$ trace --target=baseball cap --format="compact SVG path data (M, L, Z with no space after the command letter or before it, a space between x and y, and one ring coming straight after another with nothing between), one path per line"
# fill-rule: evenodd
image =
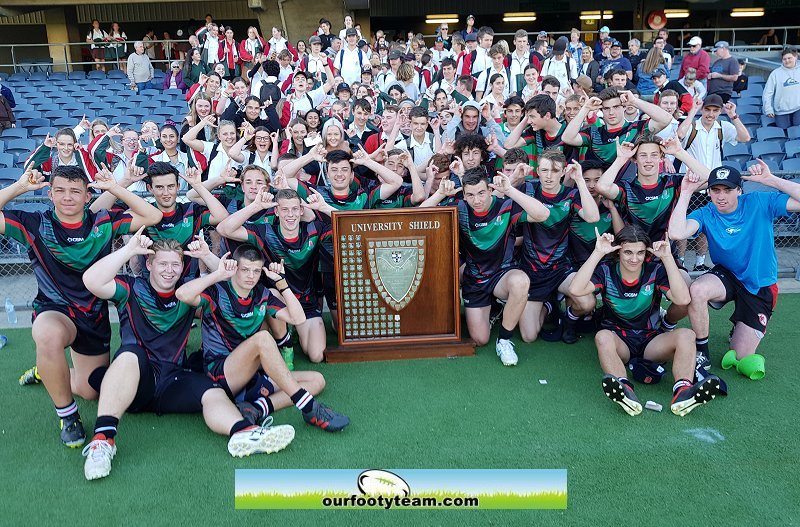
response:
M620 41L615 39L611 39L611 47L621 47L621 45Z
M349 85L349 84L342 82L344 83L341 83L337 86L336 91L337 94L343 91L347 91L352 93L352 91Z
M666 71L662 68L659 67L651 73L651 78L655 78L663 76L666 76Z
M610 33L610 30L608 26L602 26L604 27L600 28L599 33Z
M591 91L593 84L591 79L586 75L579 75L574 83L578 85L582 88L587 91Z
M716 185L721 185L733 189L737 188L741 186L741 175L739 171L732 167L726 166L722 166L714 169L709 173L708 186L710 188Z
M348 28L345 33L346 38L347 37L352 36L358 36L358 34L355 28Z
M477 36L475 32L471 33L470 33L465 36L465 42L469 42L473 41L476 42L477 40Z
M436 42L444 42L444 39L440 36L439 35L436 39Z
M545 31L543 30L539 32L537 38L541 40L549 38L548 37L548 33Z
M298 71L295 73L295 77L299 76L304 77L309 81L313 81L314 80L314 76L310 73L306 71Z
M690 39L688 43L690 46L701 45L702 45L702 40L699 36L695 36Z
M468 19L472 18L474 21L475 17L475 16L471 14L470 14L465 18Z
M628 366L633 378L640 383L649 384L655 384L659 382L665 373L666 371L662 364L645 359L635 357L630 359Z
M362 47L368 44L367 43L364 39L362 39L358 41L357 46L358 47Z
M716 94L711 94L706 97L704 101L703 107L716 107L721 108L724 106L722 98Z
M392 50L388 55L388 59L391 60L400 59L402 58L402 54L397 50Z
M715 49L724 48L729 48L729 43L726 41L718 41L715 45L714 47Z
M309 45L316 44L321 44L322 42L320 37L315 35L309 38Z

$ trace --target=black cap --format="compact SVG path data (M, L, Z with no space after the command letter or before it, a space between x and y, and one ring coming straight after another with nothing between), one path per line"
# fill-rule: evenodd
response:
M710 173L708 181L708 187L710 188L717 185L721 185L733 189L737 188L741 186L741 173L733 167L725 166L714 168Z
M364 39L362 39L358 41L357 46L358 47L362 47L368 44L367 43Z
M402 59L402 55L403 56L401 52L397 50L392 50L388 55L388 60Z
M352 93L352 91L349 85L348 84L343 82L344 83L341 83L337 86L336 91L337 94L343 91L347 91Z
M651 77L652 78L654 78L662 76L666 76L666 72L663 68L658 68L652 72Z
M714 107L723 108L724 104L722 99L719 95L715 94L711 94L706 97L703 104L703 108L710 107Z
M473 32L466 35L464 40L466 41L464 42L477 41L477 36L475 32Z
M358 36L358 33L356 29L354 28L348 28L345 33L345 37L354 36Z

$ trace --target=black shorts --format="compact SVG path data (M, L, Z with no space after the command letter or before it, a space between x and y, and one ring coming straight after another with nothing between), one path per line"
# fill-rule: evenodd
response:
M105 305L99 313L88 314L76 308L65 305L35 300L32 319L48 311L53 311L64 314L72 321L76 328L76 337L70 345L74 352L82 355L93 356L99 356L110 352L111 331L109 318Z
M499 282L511 269L506 269L498 272L493 276L481 282L479 282L465 275L462 280L461 285L461 292L465 308L479 308L492 305L494 297L494 290Z
M171 413L198 413L202 411L202 398L207 390L221 387L214 382L206 375L188 370L172 363L151 359L143 348L136 346L129 346L120 349L115 358L126 352L133 353L138 359L140 378L135 397L128 411L133 413L138 412L153 412L160 415Z
M224 372L224 367L225 359L219 359L208 364L207 369L207 375L213 382L221 386L232 400L245 400L249 402L254 402L258 397L262 396L267 397L277 391L277 389L269 377L260 369L240 392L233 394L227 382Z
M604 328L608 329L618 336L627 346L630 354L630 358L643 358L646 347L652 340L660 334L660 331L644 330L625 330L618 328Z
M777 284L763 287L755 294L751 293L730 271L720 265L716 265L707 273L717 276L726 288L725 301L717 303L709 303L713 308L719 309L730 301L734 301L735 305L734 311L730 318L731 323L741 322L759 332L762 338L777 302L778 289Z
M321 272L322 278L322 286L325 299L331 312L335 312L338 306L335 283L335 274L332 272L326 272Z
M560 264L557 266L549 269L532 271L527 265L524 269L530 280L528 296L528 301L539 302L544 302L550 299L553 295L557 293L559 287L573 271L571 264Z
M320 305L320 303L316 295L310 295L308 296L299 298L299 301L304 311L307 320L313 318L317 318L322 316Z

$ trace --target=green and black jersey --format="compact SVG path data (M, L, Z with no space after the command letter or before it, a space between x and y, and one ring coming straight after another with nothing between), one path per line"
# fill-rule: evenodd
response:
M662 264L654 262L645 262L638 279L630 283L624 281L621 276L618 261L603 261L597 266L591 278L595 288L595 293L600 292L602 296L604 314L601 328L618 331L635 330L656 332L660 326L660 305L663 294L670 290L666 271Z
M573 215L570 223L569 238L569 249L571 259L576 268L580 267L586 261L593 251L596 243L596 237L595 228L601 235L612 231L612 215L602 202L598 204L600 219L597 223L588 223L578 214Z

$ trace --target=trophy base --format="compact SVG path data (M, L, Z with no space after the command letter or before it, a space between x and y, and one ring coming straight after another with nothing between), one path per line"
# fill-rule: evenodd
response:
M442 342L406 343L379 343L373 342L361 344L348 344L328 347L325 353L325 361L331 363L396 360L435 358L450 358L470 356L475 356L475 343L471 340L464 339L456 341Z

